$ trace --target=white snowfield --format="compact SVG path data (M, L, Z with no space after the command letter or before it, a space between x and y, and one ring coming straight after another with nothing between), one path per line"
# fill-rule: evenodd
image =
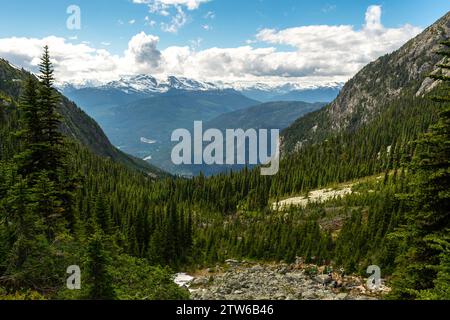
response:
M310 203L321 203L336 198L340 198L353 193L352 190L352 185L347 185L337 190L333 189L325 189L315 190L310 192L308 196L293 197L278 202L274 202L272 206L274 210L283 210L288 208L292 206L299 207L306 207Z
M195 278L185 273L177 273L175 276L174 282L179 286L182 287L189 287L189 285L192 281Z
M94 81L79 84L65 83L58 84L58 88L62 89L67 88L73 88L77 89L93 87L106 90L111 89L116 89L129 94L135 93L154 94L160 94L165 93L173 89L188 91L204 91L233 89L237 91L268 91L277 94L284 94L291 91L302 90L309 90L325 88L341 88L345 83L333 81L328 81L317 83L317 80L311 81L306 81L302 78L296 78L288 81L284 78L272 80L268 79L263 83L253 80L217 81L204 81L200 79L194 79L176 76L155 76L144 74L138 75L129 75L108 83L102 83Z

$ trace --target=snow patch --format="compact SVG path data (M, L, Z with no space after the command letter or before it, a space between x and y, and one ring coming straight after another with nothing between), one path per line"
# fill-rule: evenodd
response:
M193 280L195 278L185 273L177 273L175 276L174 282L179 286L182 287L189 287L189 285Z
M153 144L154 144L158 141L155 140L152 140L144 137L141 137L140 140L142 143Z
M282 210L291 206L300 207L306 207L310 203L322 203L332 199L339 198L349 195L353 193L352 188L353 185L348 185L341 189L337 190L329 189L325 189L315 190L309 193L308 197L294 197L283 200L272 204L273 210Z

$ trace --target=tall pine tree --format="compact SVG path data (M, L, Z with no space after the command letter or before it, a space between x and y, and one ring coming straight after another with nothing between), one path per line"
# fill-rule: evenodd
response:
M411 210L406 217L406 225L396 235L401 238L406 249L404 254L399 257L399 264L395 275L393 297L405 299L450 299L450 288L448 284L450 277L450 123L450 78L448 74L450 67L450 50L444 51L438 53L445 57L443 63L439 65L441 72L430 76L435 79L443 82L438 96L432 99L442 103L438 123L430 128L429 132L417 141L417 150L411 168L416 178L412 187L413 192L407 196L411 206ZM450 49L450 40L442 44Z

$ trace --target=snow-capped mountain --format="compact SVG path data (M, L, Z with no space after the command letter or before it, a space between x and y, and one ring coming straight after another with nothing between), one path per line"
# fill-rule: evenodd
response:
M172 90L191 91L199 91L222 90L232 89L242 93L260 101L270 101L277 97L288 95L293 92L305 92L322 91L339 92L343 85L342 83L329 83L322 85L305 84L296 82L287 82L283 83L275 82L269 82L265 83L246 81L224 82L210 82L197 80L184 77L170 76L163 78L159 78L149 75L125 76L118 80L103 84L87 83L84 85L63 84L59 87L65 92L87 88L93 88L103 90L113 90L122 92L126 94L156 95L166 93Z
M211 83L199 81L182 77L170 76L164 79L158 79L150 75L139 75L135 76L130 76L122 77L120 80L111 82L98 88L107 90L114 89L127 93L154 94L158 94L165 93L171 90L194 91L200 91L219 90L220 88Z

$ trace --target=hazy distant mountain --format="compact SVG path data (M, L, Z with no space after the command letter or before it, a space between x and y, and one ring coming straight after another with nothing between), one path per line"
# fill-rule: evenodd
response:
M252 107L223 114L207 122L203 126L204 130L212 128L221 130L225 137L225 129L241 129L245 130L252 129L258 130L259 129L284 129L306 114L318 110L326 105L323 103L309 103L296 101L292 102L278 101L280 102L271 102L257 105ZM185 165L176 167L167 167L168 170L174 173L181 173L187 175L197 175L201 172L207 175L217 174L226 171L243 169L242 165L227 166L225 165Z
M289 83L281 85L271 85L259 84L243 86L235 85L235 89L247 96L251 98L262 102L281 101L300 101L312 103L317 102L331 102L337 97L342 87L343 84L335 83L325 86L320 86L309 88L303 88L299 85L294 83Z
M303 89L298 83L270 84L241 82L229 83L213 83L180 77L170 76L164 79L159 79L150 75L139 75L137 76L128 76L101 86L93 86L79 87L68 84L61 86L60 90L98 121L112 142L122 150L172 172L178 172L179 168L174 167L170 161L171 141L171 134L175 129L182 128L192 129L193 122L200 120L206 123L212 121L209 125L219 128L272 128L285 129L303 114L319 109L324 104L310 104L306 102L331 102L340 90L340 84L335 83L322 87ZM274 101L307 101L305 102L279 102L260 105L260 101ZM188 170L182 174L191 174L193 170Z
M61 85L60 89L65 95L79 104L87 113L96 118L102 116L109 115L112 108L126 105L132 102L173 92L186 91L199 91L220 90L215 85L208 83L180 77L180 78L171 76L163 80L159 80L149 75L140 75L136 76L130 76L99 86L93 86L89 85L78 87L68 84Z
M310 103L294 101L295 102L280 101L278 102L270 102L258 105L248 108L224 114L213 119L205 124L205 128L215 128L219 129L236 128L247 129L251 128L258 129L285 129L299 118L307 113L315 111L325 106L325 103Z
M191 130L195 121L208 121L222 114L250 107L259 103L233 90L195 91L173 91L167 93L139 100L120 106L110 108L107 114L98 115L97 119L113 143L122 150L163 168L167 169L171 167L170 154L170 141L172 132L177 129L184 128Z
M341 89L340 87L333 87L327 88L322 88L310 89L298 90L294 90L287 93L282 94L274 96L268 100L273 101L302 101L311 103L318 102L323 102L327 103L332 101L338 96Z
M309 88L305 88L301 85L297 83L286 83L282 84L239 82L227 83L221 82L215 83L195 80L183 77L170 76L164 79L158 79L150 75L125 76L119 80L111 82L107 84L97 86L92 84L88 84L84 86L76 86L69 84L62 85L60 89L63 93L83 107L85 111L94 117L101 116L108 114L111 108L125 105L135 101L156 96L187 91L190 92L202 92L224 90L234 90L241 93L247 97L261 102L280 101L301 101L313 103L316 102L332 102L337 96L343 84L336 83L332 83L325 86L320 86Z

